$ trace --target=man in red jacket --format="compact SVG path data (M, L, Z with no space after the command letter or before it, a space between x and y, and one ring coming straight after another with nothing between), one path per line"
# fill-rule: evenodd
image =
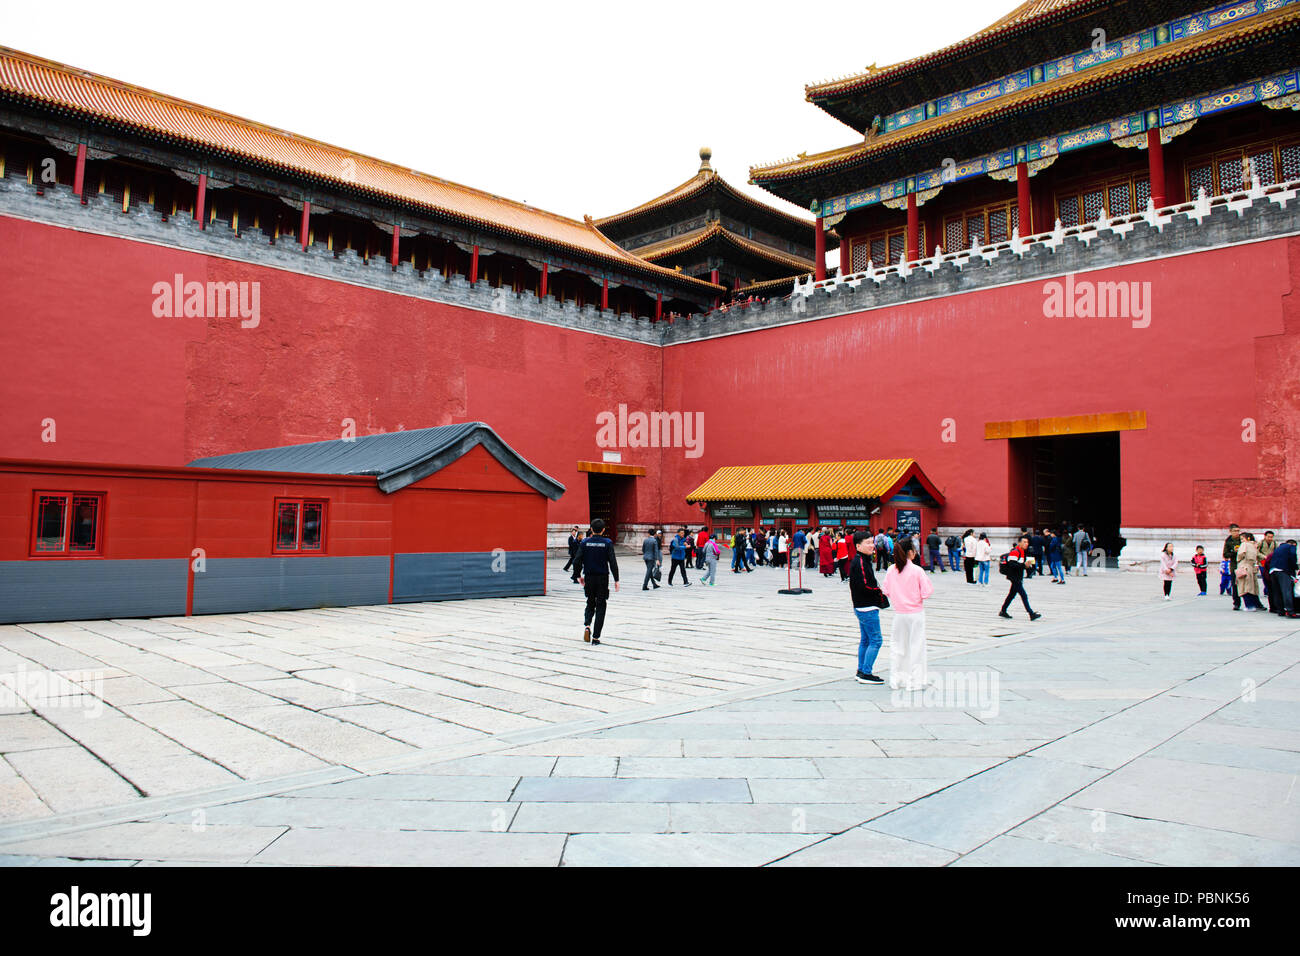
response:
M1006 575L1011 582L1008 594L999 613L999 617L1008 618L1012 616L1006 612L1016 595L1019 595L1032 622L1043 616L1031 609L1023 582L1027 564L1034 560L1027 556L1030 540L1029 535L1022 535L1017 545L1008 553L1006 565Z
M697 558L696 569L704 569L705 560L703 548L705 543L709 540L710 536L709 532L707 528L701 528L696 537L696 550Z

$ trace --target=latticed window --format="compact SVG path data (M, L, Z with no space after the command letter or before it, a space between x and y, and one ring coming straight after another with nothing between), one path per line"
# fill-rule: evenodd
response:
M1082 198L1083 214L1083 220L1084 224L1096 222L1101 216L1104 205L1104 192L1101 188L1083 194Z
M92 556L101 554L102 537L101 531L104 495L100 493L79 493L41 492L36 495L30 553L34 555L73 555Z
M1189 199L1196 199L1200 190L1204 189L1208 195L1215 194L1215 189L1213 179L1213 169L1211 165L1206 164L1193 167L1188 170Z
M1136 197L1136 208L1140 211L1145 211L1151 197L1149 180L1143 179L1135 181L1134 186Z
M1067 227L1079 225L1079 198L1075 195L1061 197L1058 207L1058 217L1062 225Z
M1267 186L1277 183L1275 172L1274 157L1274 152L1270 149L1253 153L1249 156L1257 185Z
M870 257L870 252L869 243L861 241L857 241L852 244L851 251L851 271L855 273L865 271Z
M1125 216L1132 212L1131 201L1131 186L1126 182L1110 186L1108 190L1108 208L1110 217Z
M886 264L886 240L882 237L872 239L870 244L871 252L871 259L877 268Z
M299 553L319 553L323 551L325 524L326 501L317 500L293 499L278 499L275 504L275 544L273 552L278 554Z
M1013 231L1019 231L1018 210L1018 205L1013 205L1008 208L1009 218L1009 228Z
M1007 227L1007 209L990 210L988 217L988 236L990 242L1002 242L1010 239Z
M985 244L985 235L984 216L982 212L977 215L967 215L965 220L966 232L966 246L971 247L977 247Z
M889 263L892 264L900 262L904 253L905 237L903 233L894 233L889 236Z
M1281 181L1286 182L1300 179L1300 144L1294 144L1280 148L1280 157Z
M956 219L946 221L944 235L944 248L948 253L956 252L964 248L963 225L961 220Z
M1218 169L1219 193L1225 193L1239 191L1242 187L1242 162L1240 158L1232 157L1218 161Z

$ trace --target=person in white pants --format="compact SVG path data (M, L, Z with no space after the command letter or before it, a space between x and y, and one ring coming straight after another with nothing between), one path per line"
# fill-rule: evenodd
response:
M916 553L915 546L909 539L905 539L895 552L893 565L886 574L881 587L890 600L894 613L891 635L890 689L912 691L924 688L928 683L926 633L923 603L933 592L933 587L926 573L912 560Z

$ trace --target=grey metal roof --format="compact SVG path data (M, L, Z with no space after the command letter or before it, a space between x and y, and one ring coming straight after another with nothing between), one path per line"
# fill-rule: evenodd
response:
M480 444L504 467L535 490L554 500L563 494L565 487L535 467L511 448L484 422L467 422L420 429L255 450L197 459L189 463L190 467L334 475L374 475L382 492L392 493L444 468Z

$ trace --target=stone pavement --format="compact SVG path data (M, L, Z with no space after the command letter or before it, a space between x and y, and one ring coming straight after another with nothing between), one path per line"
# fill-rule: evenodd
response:
M1037 865L1300 864L1300 627L1271 615L1231 612L1225 599L1192 597L1182 581L1165 603L1153 574L1097 573L1063 587L1031 581L1030 597L1046 617L1034 625L995 617L1003 588L969 588L958 575L936 576L936 594L927 605L935 690L914 696L852 681L857 632L844 585L811 575L812 595L777 596L779 572L719 573L719 586L640 592L642 564L630 555L601 648L580 641L580 592L552 564L552 594L541 598L140 621L84 622L0 628L0 672L25 668L27 696L0 713L0 866L47 863L418 864ZM41 700L40 673L76 677L85 695Z

